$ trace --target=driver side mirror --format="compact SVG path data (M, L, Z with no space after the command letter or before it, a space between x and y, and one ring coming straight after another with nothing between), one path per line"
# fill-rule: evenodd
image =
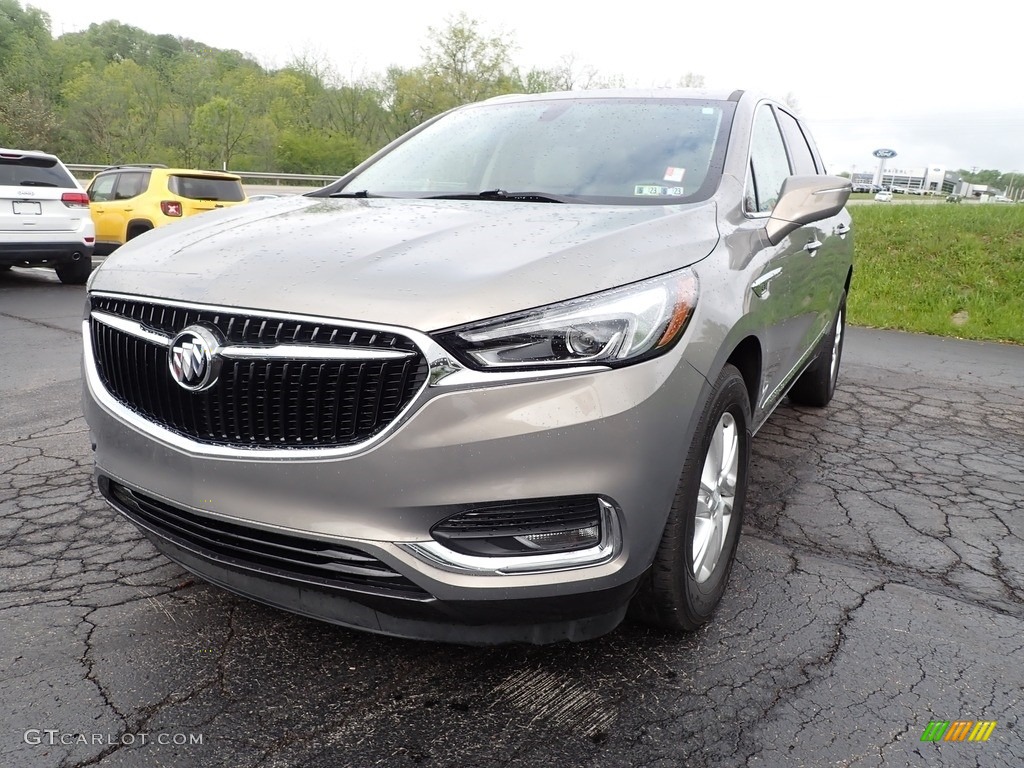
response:
M766 224L766 235L771 244L776 245L790 233L805 224L831 217L843 209L852 190L851 182L842 176L790 176L783 182L778 199Z

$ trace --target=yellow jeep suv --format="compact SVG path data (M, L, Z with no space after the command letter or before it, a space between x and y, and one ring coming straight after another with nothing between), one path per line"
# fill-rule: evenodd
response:
M87 190L91 214L96 230L96 253L101 255L109 253L127 241L149 230L197 213L242 203L247 200L239 176L228 173L167 168L161 165L122 165L105 169L94 177Z

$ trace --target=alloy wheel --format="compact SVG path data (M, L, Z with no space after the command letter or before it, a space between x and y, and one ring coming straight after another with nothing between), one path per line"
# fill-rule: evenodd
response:
M713 574L725 547L735 501L740 452L740 438L735 417L728 411L723 413L716 426L704 460L698 494L692 549L692 564L694 577L697 583L703 583Z

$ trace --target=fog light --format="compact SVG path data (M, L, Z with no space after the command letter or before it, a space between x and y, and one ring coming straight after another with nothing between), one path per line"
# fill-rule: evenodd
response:
M539 573L596 566L608 563L620 553L622 546L622 533L617 510L612 501L596 496L578 496L493 504L464 511L446 519L431 529L432 540L402 543L400 547L432 565L455 572L493 575Z
M433 538L456 552L479 556L524 556L557 552L570 552L597 546L602 538L601 502L596 495L528 500L482 505L447 518L433 527L431 533Z
M513 537L518 541L534 551L565 551L594 546L600 542L600 529L597 524L583 528L579 528L571 530L536 533Z

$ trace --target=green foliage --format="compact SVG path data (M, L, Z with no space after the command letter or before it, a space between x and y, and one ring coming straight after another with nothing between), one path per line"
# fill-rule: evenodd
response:
M44 51L50 42L49 17L43 12L31 7L23 9L17 0L0 0L0 71L11 86L18 86L26 83L12 82L12 73L30 64L25 58Z
M994 169L974 170L959 169L957 172L960 178L972 184L986 185L1004 191L1011 189L1020 189L1024 181L1024 175L1019 172L1005 173Z
M158 147L157 136L158 119L165 102L165 89L156 72L128 59L110 63L96 71L90 63L79 68L80 74L66 85L63 91L66 113L74 116L74 123L68 123L67 150L61 153L95 163L145 162Z
M368 151L360 142L351 136L339 135L334 136L287 130L281 133L275 153L276 164L284 172L307 173L328 175L333 174L342 175L356 165L367 156Z
M36 148L50 146L56 138L58 131L58 119L51 104L40 94L27 91L15 92L0 84L0 146Z
M22 9L17 0L0 0L0 146L44 147L51 145L57 136L58 117L46 87L48 80L46 61L51 42L48 16L35 8Z
M429 118L458 105L505 93L579 87L578 77L593 84L597 75L591 70L576 72L570 58L554 69L528 73L525 83L511 59L513 45L507 37L485 34L476 21L463 14L450 20L445 28L429 30L421 65L345 83L322 57L302 55L280 70L267 71L238 51L219 50L194 40L150 32L111 20L51 40L48 16L15 0L0 0L0 144L44 148L72 161L96 163L162 162L178 166L342 174L387 142Z
M849 320L855 324L974 339L1024 342L1024 205L991 204L949 205L857 205L850 208L854 221L856 259L853 285L849 301Z
M424 49L424 61L421 66L410 69L390 68L385 83L385 101L391 114L389 137L394 138L430 118L456 106L504 94L523 91L523 85L511 60L512 44L500 37L485 38L480 32L478 23L462 13L441 30L430 28L428 45Z

